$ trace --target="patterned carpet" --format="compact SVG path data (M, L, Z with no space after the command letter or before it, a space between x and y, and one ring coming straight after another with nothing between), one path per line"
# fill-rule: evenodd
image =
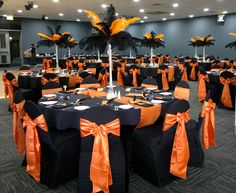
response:
M129 193L236 193L236 136L233 132L234 124L234 112L216 108L216 137L217 147L209 150L205 152L205 166L201 169L189 168L188 176L188 180L177 180L170 184L162 188L156 187L134 174L131 175L130 180ZM73 181L61 186L57 189L50 190L45 186L37 183L28 175L26 173L23 167L21 167L21 162L23 158L18 156L13 142L12 133L12 113L7 112L8 101L2 98L0 101L0 176L0 193L76 193L76 180ZM197 99L197 82L190 82L191 92L192 95L190 100L191 108L192 118L197 119L201 106Z

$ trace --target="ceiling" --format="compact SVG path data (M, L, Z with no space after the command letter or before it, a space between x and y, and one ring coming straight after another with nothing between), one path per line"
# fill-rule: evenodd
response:
M172 19L187 18L192 14L196 17L202 16L222 14L223 11L227 11L229 13L236 13L236 0L139 0L139 2L135 2L132 0L65 0L61 0L57 3L55 3L51 0L31 0L40 7L36 9L31 9L30 11L26 11L24 6L29 1L25 0L4 0L4 4L0 10L0 15L14 15L14 17L40 18L44 15L48 15L49 19L64 20L71 20L76 21L78 18L82 21L87 21L83 13L80 13L76 10L81 9L88 9L93 11L102 16L102 13L104 13L105 9L101 7L101 4L113 4L116 8L117 13L121 16L134 16L142 18L143 22L158 21L164 18L168 20ZM175 8L171 6L174 3L178 3L179 7ZM138 9L144 9L144 13L140 13ZM209 8L208 12L203 11L204 8ZM62 13L65 15L62 17L57 14ZM169 16L172 12L176 14L173 16ZM148 17L148 19L143 19L144 15ZM17 10L22 10L22 13L18 13Z

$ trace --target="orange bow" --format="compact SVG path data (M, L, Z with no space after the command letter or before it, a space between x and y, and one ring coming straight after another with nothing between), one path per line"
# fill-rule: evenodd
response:
M169 90L169 86L167 76L166 74L168 73L168 69L163 69L165 70L160 69L159 68L157 73L161 73L162 75L162 89L166 91L167 90Z
M109 67L109 63L102 63L101 66L102 68L106 68Z
M9 92L8 89L7 78L6 80L5 73L2 78L3 82L4 82L4 86L5 98L7 98Z
M174 70L175 70L174 66L168 66L168 81L171 82L175 80L174 74L175 74Z
M235 85L236 85L236 80L235 76L234 78L228 78L226 79L222 77L220 77L220 81L222 85L223 84L224 85L222 93L221 100L224 105L225 106L229 108L233 108L230 92L230 88L229 86L230 84Z
M84 69L85 65L84 63L79 63L81 62L78 63L79 71L80 71Z
M121 62L122 68L122 72L125 73L126 63L126 62L122 63Z
M45 70L49 69L51 64L51 60L49 59L44 59L43 62L43 70Z
M73 68L73 60L70 60L66 62L66 69L68 69L68 70Z
M69 81L68 86L71 88L78 86L76 85L82 82L83 80L83 78L79 76L69 75Z
M42 114L35 119L33 121L27 114L27 112L24 118L23 127L27 126L26 127L26 153L27 163L27 167L26 171L37 181L39 182L40 180L40 167L41 155L41 151L40 142L37 130L37 126L41 129L46 132L48 132L48 129L44 115Z
M99 126L95 123L81 118L80 123L80 127L81 137L85 137L91 135L95 136L94 137L94 142L91 162L90 167L90 180L92 181L93 187L93 193L99 192L100 191L104 191L104 193L109 193L109 186L113 184L109 156L109 150L108 133L110 133L117 136L120 136L120 123L119 119L115 119L115 120L104 125L99 125Z
M196 80L196 68L198 65L198 63L191 63L190 66L192 67L191 70L190 76L191 80Z
M208 103L207 101L204 102L201 113L201 117L204 119L203 122L202 138L204 149L208 149L211 146L216 146L215 143L215 115L214 110L216 106L215 103L213 103L212 99L209 99Z
M162 130L165 131L172 127L173 126L177 123L178 124L176 130L173 146L172 150L171 159L170 173L183 179L186 179L187 167L189 159L190 154L188 140L185 125L190 119L190 110L187 111L182 113L177 113L177 115L173 114L166 114L164 123L163 128Z
M206 83L205 81L209 82L209 80L208 75L199 74L198 77L198 95L199 101L201 101L205 100L207 94L206 87Z
M49 82L55 82L59 83L59 79L60 78L56 77L52 79L49 79L49 80L44 77L42 77L41 80L41 84L44 85L48 83Z
M101 88L102 87L106 87L107 85L108 80L109 76L109 73L106 73L103 75L100 73L98 77L98 81L100 81Z
M124 83L122 74L124 73L121 67L117 67L117 82L118 86L124 86Z
M129 73L130 72L131 75L132 73L133 79L132 83L134 87L137 87L138 85L137 78L137 74L141 75L140 74L140 69L130 69Z
M23 109L24 103L25 105L25 100L23 100L23 101L17 104L14 104L13 109L13 131L14 141L16 145L17 150L20 155L24 155L25 153L25 132L23 128L22 121L25 115L25 111Z

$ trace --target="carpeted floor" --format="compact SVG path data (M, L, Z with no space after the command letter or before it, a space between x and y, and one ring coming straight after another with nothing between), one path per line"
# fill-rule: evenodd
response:
M130 188L129 193L236 193L236 136L233 131L234 125L234 112L216 108L216 137L217 147L209 150L205 152L205 166L201 169L189 168L188 176L188 180L177 180L170 184L162 188L156 187L134 174L131 175L130 180ZM12 113L7 112L8 101L2 98L0 101L0 193L76 193L76 180L73 181L61 186L57 189L50 190L45 186L37 183L25 172L25 168L21 167L21 162L23 158L18 156L13 142L12 133ZM192 118L197 119L199 113L201 108L201 104L197 99L197 82L190 82L191 92L191 97L190 101Z

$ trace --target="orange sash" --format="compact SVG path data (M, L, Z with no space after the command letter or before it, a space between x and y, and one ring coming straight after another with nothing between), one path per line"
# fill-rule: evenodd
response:
M122 67L122 71L125 75L126 62L122 63L121 62Z
M77 87L75 86L83 81L83 78L79 76L69 75L69 81L68 85L70 88Z
M109 63L102 63L101 66L103 68L108 68L109 67Z
M129 71L131 75L132 73L133 79L132 83L134 87L137 87L138 85L137 78L137 74L141 75L140 74L140 69L130 69Z
M124 73L121 67L117 67L117 82L118 86L124 86L124 83L122 74Z
M24 100L18 104L14 104L13 111L13 131L14 141L19 154L22 155L26 154L25 153L25 132L23 128L22 121L25 115L25 111L23 109L24 103L25 105L25 100Z
M4 91L8 93L4 93L7 95L5 96L9 96L9 100L11 109L15 108L14 107L13 103L14 99L14 91L13 86L18 87L18 83L17 83L16 79L13 79L10 83L10 81L6 79L5 81L6 81L4 84L6 83L7 89Z
M102 87L106 87L107 85L108 80L109 76L109 73L108 72L103 75L100 73L99 72L98 81L100 81L101 88Z
M229 78L226 79L222 77L220 77L220 81L222 85L223 84L224 85L222 93L221 100L224 105L225 106L229 108L233 108L230 92L230 88L229 86L230 84L235 85L236 85L236 78L234 77L229 79Z
M51 60L49 59L44 59L43 62L43 70L48 70L49 69L51 64Z
M166 131L177 123L178 124L176 130L173 146L171 157L170 169L170 173L183 179L186 179L187 167L189 159L190 154L188 140L185 125L190 119L190 110L187 111L182 113L177 113L177 115L173 114L166 114L162 131Z
M115 119L115 120L104 125L99 125L99 126L95 123L81 118L80 123L80 127L81 137L85 137L91 135L95 136L94 137L94 142L92 155L90 167L90 180L92 181L93 187L93 193L100 192L98 191L102 191L105 193L109 193L109 186L113 184L112 177L110 162L109 157L109 149L108 134L110 133L117 136L120 136L120 123L119 119Z
M215 103L213 103L212 99L209 99L208 103L207 101L204 102L201 113L201 117L204 119L203 122L202 138L202 142L203 142L204 149L208 149L211 146L216 146L215 141L215 115L214 110L216 106Z
M4 88L5 98L7 98L9 92L8 89L7 78L6 80L5 73L2 77L2 79L4 83Z
M78 62L80 63L78 63L79 71L83 70L86 65L83 63Z
M149 84L142 83L141 86L147 88L154 88L158 89L158 86L157 85Z
M198 95L199 101L201 101L205 100L207 94L206 87L206 83L205 81L209 82L209 80L208 75L199 74L198 77Z
M37 130L37 126L41 129L46 132L48 132L48 129L44 115L42 114L35 119L33 121L27 114L27 112L24 118L23 127L27 126L26 127L26 153L27 163L27 167L26 171L37 181L39 182L40 180L40 168L41 154L41 150L39 138Z
M168 81L171 82L175 80L174 73L175 73L174 70L174 66L168 66Z
M192 67L191 70L190 76L191 80L196 80L196 68L198 65L198 63L191 63L190 66Z
M174 98L179 99L183 99L188 101L190 94L190 89L177 86L176 85L174 92Z
M80 87L83 88L90 88L94 87L95 88L99 88L100 86L100 84L98 83L94 83L88 84L90 83L86 84L80 84Z
M158 69L157 73L161 74L160 73L162 74L162 89L166 91L167 90L169 90L169 86L166 74L168 73L168 69L163 69L165 70Z
M188 80L186 67L182 64L179 64L178 66L182 73L182 78L181 79L182 81L186 81L187 83Z
M70 60L66 62L66 69L68 69L68 70L73 68L73 60Z
M49 80L44 77L42 77L41 80L41 84L44 85L48 83L49 82L55 82L59 83L59 79L60 78L56 77L52 79L49 79Z

